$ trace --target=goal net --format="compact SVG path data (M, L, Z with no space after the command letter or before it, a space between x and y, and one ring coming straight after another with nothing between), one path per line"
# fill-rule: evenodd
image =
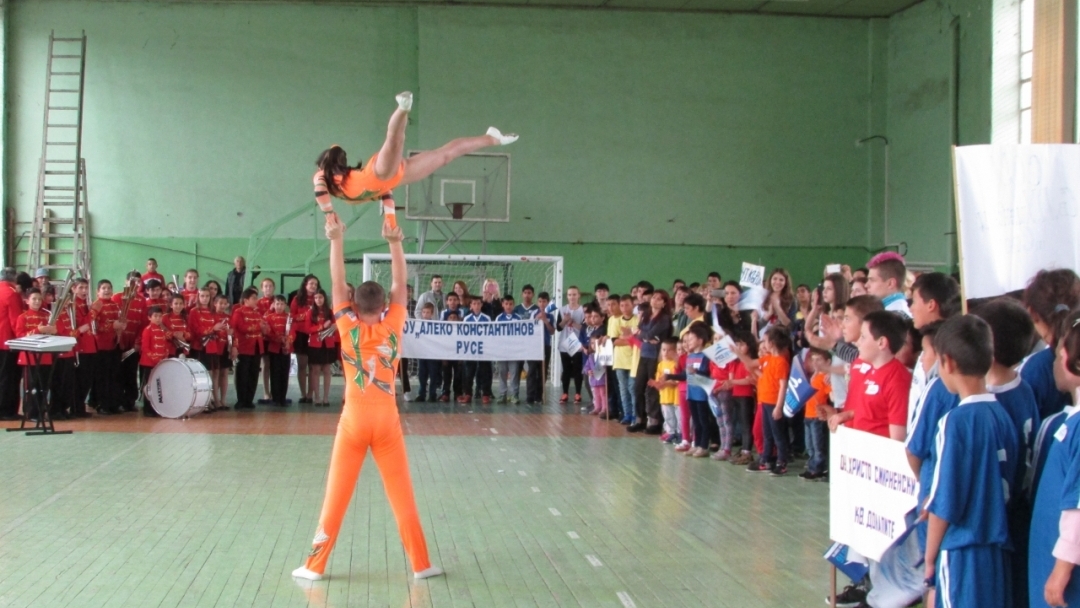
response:
M555 256L515 256L424 254L406 254L408 269L408 282L412 290L412 299L429 290L432 277L438 275L443 278L443 294L451 294L455 282L462 281L468 288L468 294L479 297L485 280L492 279L498 284L500 295L512 295L520 304L522 287L532 285L536 296L545 291L551 296L551 302L561 303L563 286L563 258ZM348 272L350 280L377 281L389 292L391 279L390 254L363 254L363 272L359 277L353 272ZM549 379L558 379L559 363L557 349L552 347L554 361L548 361ZM347 265L360 260L346 260ZM411 317L414 310L408 310Z

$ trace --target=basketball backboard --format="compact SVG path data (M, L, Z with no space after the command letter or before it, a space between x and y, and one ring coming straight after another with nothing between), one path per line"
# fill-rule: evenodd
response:
M485 222L509 222L510 172L510 154L476 153L458 158L426 179L406 186L406 218L412 220ZM418 151L410 151L409 156L416 155Z

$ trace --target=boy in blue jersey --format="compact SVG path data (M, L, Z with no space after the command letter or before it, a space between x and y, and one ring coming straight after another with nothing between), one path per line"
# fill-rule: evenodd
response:
M1068 405L1064 411L1049 418L1040 432L1038 455L1044 463L1035 492L1032 521L1029 539L1029 601L1032 608L1080 606L1080 577L1073 576L1074 566L1080 562L1080 416L1076 416L1077 408ZM1056 390L1075 396L1080 384L1080 312L1074 311L1065 318L1060 330L1053 370Z
M933 474L934 462L932 456L935 437L940 419L959 404L959 398L948 390L937 375L938 358L933 346L934 339L944 321L936 321L923 326L920 332L922 336L922 351L918 365L926 366L926 369L934 369L934 377L928 382L918 403L918 410L905 444L909 463L916 477L920 482L918 501L921 510L927 499ZM920 556L925 554L926 544L926 524L923 520L917 524L916 534L919 542Z
M498 361L495 365L500 395L496 402L518 405L519 401L518 395L520 387L521 361ZM505 295L501 301L503 311L493 321L498 322L507 322L516 321L522 319L515 312L515 300L511 295Z
M994 361L987 378L988 390L993 393L1012 420L1021 451L1015 480L1012 485L1014 492L1009 511L1009 530L1013 545L1012 562L1013 608L1026 608L1028 604L1027 575L1027 541L1031 520L1030 505L1026 499L1024 483L1031 460L1035 437L1040 421L1037 402L1033 391L1014 369L1030 351L1035 335L1034 325L1026 310L1018 303L1008 298L999 298L980 307L973 313L986 321L992 330Z
M934 606L941 608L1005 608L1011 604L1007 510L1020 451L1015 430L1007 413L987 390L985 378L993 363L993 343L990 327L978 317L966 315L947 320L938 331L934 341L939 363L939 378L948 390L961 398L959 405L940 419L933 452L934 467L930 490L925 508L928 524L925 564L926 583L934 596Z
M458 403L469 404L474 396L481 398L483 404L489 404L491 400L491 384L492 374L490 361L466 361L465 365L464 378L462 389L462 396L458 399ZM483 300L479 298L475 298L470 301L470 312L463 317L462 322L467 323L489 323L493 320L482 311Z

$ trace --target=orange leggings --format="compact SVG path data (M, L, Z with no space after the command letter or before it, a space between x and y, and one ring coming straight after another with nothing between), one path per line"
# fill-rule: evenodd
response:
M363 412L344 413L340 421L333 446L325 496L317 533L304 567L314 572L323 573L339 532L369 447L381 474L385 490L397 522L400 536L414 572L425 570L430 567L427 547L413 493L405 443L396 405L392 402L386 403L376 402L363 405Z

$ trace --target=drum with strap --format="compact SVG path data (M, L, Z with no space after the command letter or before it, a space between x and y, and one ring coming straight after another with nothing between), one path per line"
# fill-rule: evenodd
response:
M153 368L143 389L144 394L156 412L165 418L184 418L193 416L206 410L212 394L212 382L206 369L201 362L191 359L178 359L170 358L162 361Z

